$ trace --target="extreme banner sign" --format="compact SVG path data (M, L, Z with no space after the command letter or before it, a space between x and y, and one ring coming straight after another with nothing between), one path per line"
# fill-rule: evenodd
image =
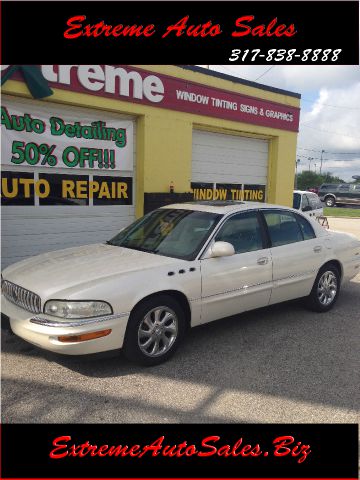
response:
M131 120L118 119L103 112L96 113L91 117L87 111L78 112L59 105L54 112L53 107L46 104L40 105L29 105L23 102L12 101L8 104L4 100L1 111L2 158L1 162L3 166L40 167L59 168L67 170L76 169L95 171L122 171L131 172L133 168L133 124Z

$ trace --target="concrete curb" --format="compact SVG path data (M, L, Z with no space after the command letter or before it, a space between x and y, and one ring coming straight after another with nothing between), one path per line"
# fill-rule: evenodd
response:
M356 220L360 220L360 217L338 217L330 216L326 216L326 218L331 219L345 219L350 220L348 219L352 220L350 219Z

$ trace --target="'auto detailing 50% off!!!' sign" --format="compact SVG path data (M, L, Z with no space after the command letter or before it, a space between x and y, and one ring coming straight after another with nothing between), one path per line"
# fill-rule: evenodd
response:
M3 106L1 110L1 118L3 141L3 165L44 166L63 168L104 169L131 171L133 167L131 145L127 147L127 138L132 139L132 121L115 120L109 125L105 120L84 119L84 117L74 120L73 112L69 113L69 118L54 115L49 117L44 117L44 111L40 110L34 114L20 112Z

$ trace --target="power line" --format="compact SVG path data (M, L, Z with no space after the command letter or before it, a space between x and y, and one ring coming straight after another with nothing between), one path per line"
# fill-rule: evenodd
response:
M350 110L360 110L360 107L353 107L340 105L336 105L325 103L318 103L314 100L306 99L301 97L301 101L314 104L316 103L321 106L333 108L347 109ZM227 71L231 74L235 76L239 77L239 72L236 72L225 65L221 65L221 68ZM255 82L259 79L272 69L272 68L276 66L277 65L273 65L254 80Z
M333 108L337 108L353 110L360 110L360 108L358 107L353 107L345 106L335 105L324 103L317 103L317 105L319 105ZM301 100L305 102L312 103L316 103L316 100L310 100L302 98Z
M345 136L350 138L359 139L359 137L357 137L345 134L342 133L325 130L319 129L315 127L310 126L303 124L301 124L303 127L308 128L322 132L327 133L333 134L341 136Z
M222 68L234 76L238 77L239 78L245 78L243 77L239 77L239 73L231 69L224 65L221 65ZM268 73L271 69L275 67L277 65L273 65L259 76L252 81L256 81ZM248 78L247 80L249 80Z
M323 153L334 155L360 155L360 152L331 152L327 150ZM318 150L301 147L298 147L298 149L302 150L315 152L320 153L321 153L322 150Z
M308 159L309 158L308 155L300 155L298 154L295 156L304 158ZM318 157L313 157L314 160L320 160L320 158Z
M315 104L326 107L343 109L354 110L360 110L360 108L358 107L353 107L340 105L336 105L325 103L317 103L316 100L311 100L303 98L300 100L308 103ZM239 73L229 68L225 65L221 65L221 68L225 70L234 76L239 77ZM273 65L254 80L255 82L259 79L272 69L272 68L276 66L277 65Z
M224 65L221 65L221 68L225 69L227 71L233 75L233 76L237 76L238 78L238 72L236 72L233 70Z
M264 72L253 81L255 81L259 80L259 79L269 72L270 70L276 66L277 65L274 65L272 66Z
M297 148L299 149L309 151L316 152L320 153L322 151L320 150L316 150L307 148L299 147Z

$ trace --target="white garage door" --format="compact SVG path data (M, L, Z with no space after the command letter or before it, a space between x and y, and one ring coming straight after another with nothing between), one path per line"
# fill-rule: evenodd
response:
M268 142L264 140L238 136L194 130L193 135L192 182L201 183L220 184L267 185L268 155Z
M12 263L43 252L91 243L104 242L116 234L119 230L133 221L135 217L135 128L136 124L133 118L101 111L71 107L33 100L19 99L3 95L2 102L2 152L1 163L2 170L1 193L2 215L2 268Z

